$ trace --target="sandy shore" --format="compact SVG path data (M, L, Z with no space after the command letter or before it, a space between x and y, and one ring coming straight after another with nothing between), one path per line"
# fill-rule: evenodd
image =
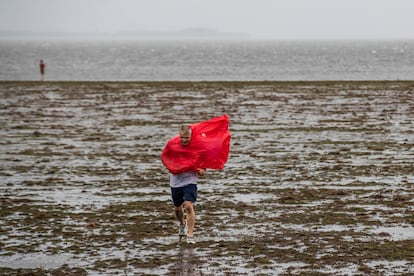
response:
M72 273L76 275L128 274L151 275L227 275L262 274L389 275L414 273L414 82L343 82L0 82L0 275ZM159 159L161 149L182 123L194 123L224 113L228 114L232 133L231 154L227 165L223 171L209 171L199 184L199 199L197 206L196 245L178 244L177 228L170 199L167 174Z

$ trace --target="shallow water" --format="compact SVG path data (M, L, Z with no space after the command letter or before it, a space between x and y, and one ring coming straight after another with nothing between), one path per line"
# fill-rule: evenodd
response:
M80 40L74 39L70 41L49 39L39 40L18 39L8 40L0 38L0 59L4 66L0 67L0 80L39 80L39 62L42 58L46 64L46 79L56 81L75 80L100 81L104 80L123 81L166 81L170 80L189 81L212 81L229 80L238 81L255 80L272 80L413 80L414 66L412 62L414 55L414 40L321 40L309 41L305 40L289 41L221 40L136 41Z

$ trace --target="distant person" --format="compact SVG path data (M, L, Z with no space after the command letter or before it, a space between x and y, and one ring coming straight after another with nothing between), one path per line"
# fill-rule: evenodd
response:
M46 64L42 61L44 60L40 60L40 65L39 63L41 77L41 81L44 81L45 70Z

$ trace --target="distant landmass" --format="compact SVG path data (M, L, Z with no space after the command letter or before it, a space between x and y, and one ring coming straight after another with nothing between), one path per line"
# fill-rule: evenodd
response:
M59 38L63 39L68 38L86 38L90 39L97 38L113 38L136 39L190 39L214 39L218 38L223 39L229 39L248 38L248 34L240 33L224 32L212 29L204 28L190 28L174 31L147 31L143 30L137 31L107 32L59 32L55 31L51 32L25 31L0 30L0 38L17 38L21 39L28 38L26 39L46 38L44 37L53 38Z

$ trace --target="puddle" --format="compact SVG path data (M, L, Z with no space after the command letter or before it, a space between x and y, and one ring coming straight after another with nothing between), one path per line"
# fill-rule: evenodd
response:
M65 264L72 265L81 266L86 264L84 263L71 254L63 253L57 255L53 255L41 253L31 253L27 254L21 254L9 256L2 256L0 263L0 267L15 268L32 269L36 268L51 269L55 269L60 267Z

